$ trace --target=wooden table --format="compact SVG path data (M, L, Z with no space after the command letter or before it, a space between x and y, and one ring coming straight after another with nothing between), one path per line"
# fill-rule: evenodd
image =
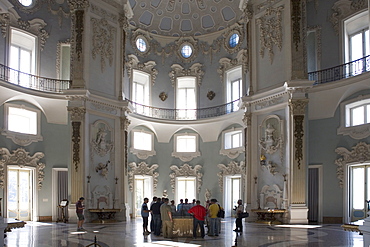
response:
M192 237L193 235L193 217L174 217L173 220L173 236L182 237ZM201 235L200 230L199 226L197 236L199 236Z
M116 213L121 211L121 209L89 209L89 212L92 213L96 213L98 217L98 219L97 220L93 220L92 223L108 223L117 222L115 219L115 215Z
M251 211L257 214L258 218L256 222L258 223L273 224L282 224L282 222L276 219L276 216L281 216L287 211L284 209L252 209Z

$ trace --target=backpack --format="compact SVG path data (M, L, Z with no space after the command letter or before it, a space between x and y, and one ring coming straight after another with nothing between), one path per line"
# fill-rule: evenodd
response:
M218 205L219 209L218 214L217 212L217 217L220 218L225 218L225 213L224 209L221 208L220 205Z

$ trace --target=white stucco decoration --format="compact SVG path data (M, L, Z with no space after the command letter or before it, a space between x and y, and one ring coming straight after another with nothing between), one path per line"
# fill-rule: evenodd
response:
M200 165L195 165L193 169L189 164L184 164L184 165L180 167L180 168L175 165L173 165L169 168L173 171L170 175L171 181L172 192L175 193L176 185L176 177L196 177L196 185L198 195L200 193L200 189L202 185L202 179L203 173L199 172L202 168L202 166Z
M228 165L220 164L218 164L218 167L221 171L217 173L219 186L220 187L220 191L223 192L223 181L224 176L233 175L231 176L235 175L240 174L242 179L242 189L244 185L245 167L245 163L244 161L240 161L239 165L236 161L231 161Z
M128 172L128 179L129 189L132 193L133 192L135 175L143 175L152 176L153 180L153 192L156 192L158 181L158 179L159 173L154 171L159 167L158 164L154 164L151 166L144 162L140 162L138 165L134 162L133 162L129 164L130 169Z

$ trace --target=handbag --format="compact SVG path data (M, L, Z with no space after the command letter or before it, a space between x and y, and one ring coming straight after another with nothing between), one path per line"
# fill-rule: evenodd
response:
M249 217L249 213L247 212L242 212L244 213L239 213L238 216L240 218L244 218Z

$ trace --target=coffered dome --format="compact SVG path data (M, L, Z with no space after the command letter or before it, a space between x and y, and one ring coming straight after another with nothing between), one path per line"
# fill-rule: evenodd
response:
M242 12L239 8L240 1L228 0L153 0L149 1L141 0L128 0L133 11L134 15L130 21L130 24L134 26L156 34L175 37L193 35L201 35L221 30L235 23L240 19Z

